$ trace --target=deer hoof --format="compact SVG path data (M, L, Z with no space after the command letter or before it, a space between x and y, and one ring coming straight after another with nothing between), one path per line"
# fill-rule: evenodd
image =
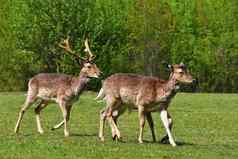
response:
M115 136L112 136L113 141L120 141L121 139L121 137L117 135L113 135Z
M65 137L69 137L69 133L67 132L65 132Z
M18 130L14 130L14 132L16 135L19 131Z
M99 140L102 142L106 141L105 140L105 138L103 137L99 137Z
M113 141L117 140L118 139L117 135L113 135L112 137Z
M44 131L42 130L37 131L41 134L44 134Z
M141 144L143 144L143 140L138 139L140 140L137 141Z
M174 146L172 147L174 147L178 146L174 143L170 145Z

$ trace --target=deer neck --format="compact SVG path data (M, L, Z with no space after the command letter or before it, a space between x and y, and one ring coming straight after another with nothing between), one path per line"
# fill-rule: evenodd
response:
M164 85L163 88L162 92L163 92L160 98L158 99L162 99L166 101L170 101L171 98L175 96L179 87L176 79L172 73L169 78Z
M72 88L75 95L76 96L80 95L87 84L90 80L90 78L88 78L86 74L82 72L80 72L79 76L74 78L73 79L72 84Z
M164 91L170 91L168 92L175 91L178 87L178 83L173 73L172 73L169 78L165 85L164 89L166 90Z

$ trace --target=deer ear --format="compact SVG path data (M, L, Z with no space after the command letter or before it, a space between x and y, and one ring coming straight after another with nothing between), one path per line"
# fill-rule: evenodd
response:
M79 64L81 69L84 67L85 61L83 60L78 60L78 64Z
M182 62L181 61L180 66L181 68L186 69L186 65Z
M167 64L167 68L171 71L173 71L173 66L169 64Z

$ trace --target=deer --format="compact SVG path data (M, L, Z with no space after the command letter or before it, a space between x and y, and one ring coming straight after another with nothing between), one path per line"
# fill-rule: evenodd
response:
M77 100L91 78L99 78L101 72L93 61L96 57L91 51L89 47L88 41L87 37L84 43L85 45L85 51L88 55L87 57L83 57L79 56L76 52L71 49L69 42L69 36L57 45L63 49L69 54L74 56L82 66L82 67L78 76L75 76L57 73L41 73L36 75L29 80L28 85L28 89L25 102L22 107L19 113L18 119L14 130L15 134L19 132L20 125L24 114L31 105L37 101L39 101L35 109L36 121L37 126L37 130L40 134L44 133L42 126L41 127L40 113L49 103L53 102L58 104L62 112L63 116L63 120L54 126L52 130L58 129L64 125L64 135L65 137L69 136L68 123L72 106Z
M129 111L134 110L138 111L139 125L139 131L138 142L143 144L143 132L146 119L149 125L152 135L153 140L155 143L156 139L154 129L154 125L153 120L151 114L153 112L159 112L164 127L166 131L166 134L161 140L162 143L169 143L173 146L177 146L172 135L172 117L168 112L168 108L171 101L176 94L179 88L179 84L191 84L196 82L196 81L189 72L186 66L182 63L179 64L167 65L170 71L169 80L164 80L157 77L139 75L135 74L119 73L114 74L105 79L96 99L103 99L106 103L106 107L101 110L100 114L99 137L100 141L104 141L104 132L105 120L107 120L111 128L112 134L112 139L120 139L121 135L117 125L117 119L128 109Z

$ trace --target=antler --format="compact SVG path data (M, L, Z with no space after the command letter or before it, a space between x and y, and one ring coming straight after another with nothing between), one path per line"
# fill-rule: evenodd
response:
M88 62L89 61L90 61L94 60L96 56L94 55L93 54L90 49L89 46L88 42L88 38L86 38L84 45L85 43L85 50L83 50L89 54Z
M69 44L69 36L67 36L67 38L63 40L64 41L58 44L60 48L61 47L62 48L72 55L76 56L75 57L84 61L88 60L76 54L71 48Z

